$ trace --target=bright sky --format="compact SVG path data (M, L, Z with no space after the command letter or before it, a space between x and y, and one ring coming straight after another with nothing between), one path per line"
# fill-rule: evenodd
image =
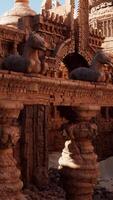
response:
M1 15L5 12L9 10L13 7L14 1L15 0L3 0L3 1L0 6L0 15ZM30 4L33 9L37 12L39 12L41 3L42 3L42 0L30 0Z
M9 10L13 7L14 1L15 0L3 0L1 4L0 5L0 15L1 15L5 12ZM43 0L30 0L30 6L38 13L39 13L41 5L41 4ZM62 4L64 1L65 0L61 0Z
M0 15L1 15L5 12L9 10L13 7L14 1L15 0L3 0L1 4L0 5ZM30 5L33 9L34 10L38 13L39 13L41 5L41 4L43 0L30 0ZM60 0L61 3L64 3L64 0Z

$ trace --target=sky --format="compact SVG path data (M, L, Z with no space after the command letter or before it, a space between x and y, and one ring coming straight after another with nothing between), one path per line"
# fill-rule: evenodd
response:
M15 0L2 0L2 3L0 5L0 15L1 15L5 12L9 10L13 7L14 1ZM33 7L33 11L34 10L38 13L39 13L41 5L41 4L43 0L30 0L30 5L32 9ZM65 1L63 0L59 1L62 3Z
M5 12L9 10L13 7L14 3L14 0L3 0L0 6L0 15L1 15ZM40 10L40 8L42 1L43 0L30 0L30 6L37 12L41 11Z

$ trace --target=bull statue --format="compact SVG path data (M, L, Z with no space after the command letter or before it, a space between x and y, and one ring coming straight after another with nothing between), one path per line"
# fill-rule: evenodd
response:
M47 63L45 63L45 57L46 45L44 39L37 33L34 32L30 33L28 38L26 41L23 52L22 56L20 55L10 55L4 58L3 62L2 63L2 69L5 70L13 71L17 72L30 73L34 73L41 74L45 75L48 69ZM41 52L43 53L40 53Z
M109 81L106 79L110 78L107 73L105 69L106 69L106 65L112 68L113 68L113 62L112 64L111 54L104 51L104 50L101 50L97 51L92 61L90 67L87 62L81 55L74 53L71 54L66 56L63 61L67 68L68 68L69 74L69 78L75 80L89 81L94 82L104 82ZM79 63L78 61L79 59Z

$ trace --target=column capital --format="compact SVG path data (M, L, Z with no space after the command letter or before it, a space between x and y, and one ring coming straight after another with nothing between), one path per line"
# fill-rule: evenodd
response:
M0 101L0 149L7 148L9 148L15 145L17 142L19 138L20 132L17 119L18 119L19 115L20 112L24 105L18 102L8 101Z
M101 107L100 106L92 105L86 105L82 106L82 105L75 108L75 109L77 113L80 120L81 121L85 121L83 120L88 121L93 117L97 117L96 116L100 110Z
M15 108L19 109L22 109L23 108L23 104L17 101L13 101L3 100L5 101L0 101L0 108L9 109L17 109Z
M4 116L4 117L11 118L9 117L14 118L18 118L18 116L20 112L20 110L24 109L23 108L23 104L19 102L15 101L16 102L12 101L0 101L0 112L1 110L0 118Z

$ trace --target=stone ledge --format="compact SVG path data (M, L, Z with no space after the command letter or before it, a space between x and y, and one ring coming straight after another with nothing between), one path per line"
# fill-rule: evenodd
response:
M18 73L14 72L2 71L1 69L0 74L0 101L6 100L17 101L17 100L25 104L42 104L47 105L51 104L58 105L77 106L86 105L112 106L113 104L113 86L112 84L100 83L94 83L79 81L65 80L65 79L46 77L38 75Z

